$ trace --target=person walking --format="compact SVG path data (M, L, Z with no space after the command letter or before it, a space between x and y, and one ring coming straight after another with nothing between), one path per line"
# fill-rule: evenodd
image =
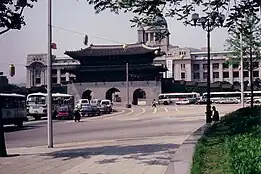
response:
M155 107L156 109L156 100L155 98L152 102L152 107Z
M75 110L74 113L74 121L77 122L77 121L80 122L80 118L81 116L78 110Z
M219 113L216 108L215 106L212 107L213 113L213 119L212 117L213 121L219 121Z

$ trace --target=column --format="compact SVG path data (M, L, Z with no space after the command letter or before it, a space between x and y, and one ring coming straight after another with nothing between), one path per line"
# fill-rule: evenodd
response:
M67 82L70 81L70 75L67 71L66 73L66 80Z
M57 84L61 84L61 69L57 69Z
M31 84L30 79L30 71L28 67L27 66L26 75L26 87L30 88L30 82Z

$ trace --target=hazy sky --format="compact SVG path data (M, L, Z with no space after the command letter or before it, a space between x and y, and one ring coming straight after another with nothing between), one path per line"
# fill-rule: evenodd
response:
M131 23L128 21L132 18L132 14L124 14L116 15L108 11L102 13L97 15L94 14L93 6L88 5L85 0L53 0L53 25L59 27L78 32L78 33L74 33L55 28L53 28L53 40L57 45L58 49L53 51L56 56L62 57L65 50L77 50L85 47L83 44L84 35L78 34L81 33L86 33L89 37L89 43L96 44L112 44L135 43L137 40L137 35L136 28L131 28ZM9 77L10 83L20 83L26 81L25 66L26 58L27 54L36 53L47 53L47 0L39 0L32 9L26 9L24 13L27 25L19 31L12 31L0 36L0 51L1 55L0 62L0 69L8 76L9 64L16 64L16 73L15 77ZM187 27L183 25L183 23L172 18L167 18L170 34L171 32L170 44L182 47L193 47L197 48L206 47L206 32L199 27ZM227 36L227 32L225 29L217 28L212 33L211 37L212 50L218 51L224 49L224 43Z

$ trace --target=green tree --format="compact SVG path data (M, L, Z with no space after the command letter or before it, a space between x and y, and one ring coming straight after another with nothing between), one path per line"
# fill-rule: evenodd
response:
M28 7L31 8L33 7L32 3L37 2L37 0L0 0L0 35L1 35L11 30L20 30L25 24L25 22L23 14L24 9ZM8 156L7 153L6 149L4 132L3 125L2 112L2 108L4 103L0 100L0 157L4 157ZM0 92L2 91L1 89Z
M211 11L223 11L223 14L227 14L227 18L225 26L229 27L244 17L244 15L251 11L255 12L255 16L260 8L260 0L87 0L88 4L94 5L95 12L99 13L108 9L112 12L118 14L121 12L131 12L135 14L134 18L130 21L136 26L143 23L148 25L152 20L151 19L156 16L160 16L177 17L178 20L182 20L186 24L191 24L191 14L198 10L199 6L200 7L209 15Z
M241 45L240 38L242 35L242 48L244 60L244 68L248 69L250 73L250 77L249 81L251 88L251 107L253 107L253 92L254 88L253 73L253 62L257 60L260 60L261 37L261 27L260 20L257 16L253 14L254 12L249 11L245 16L245 17L235 23L231 25L231 28L229 33L229 37L226 41L226 45L227 49L232 51L233 53L230 58L229 63L232 64L239 64L241 59Z
M32 3L35 2L37 2L37 0L1 0L0 7L0 26L1 30L0 31L0 35L1 35L11 30L20 30L25 23L23 13L24 9L28 7L32 8L33 7Z

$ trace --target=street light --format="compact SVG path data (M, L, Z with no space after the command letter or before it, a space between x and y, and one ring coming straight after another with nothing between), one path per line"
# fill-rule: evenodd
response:
M129 64L130 63L126 62L126 91L127 101L126 108L131 108L131 106L129 100ZM125 44L123 44L122 47L125 52L127 48L127 45Z
M220 13L216 11L214 11L203 17L200 17L198 13L196 13L192 14L192 21L194 26L202 26L203 30L207 31L207 50L208 54L207 61L207 68L208 72L207 81L207 96L206 115L206 123L211 123L211 114L212 116L211 109L210 90L210 49L210 32L214 30L215 27L222 27L225 20L225 15Z

